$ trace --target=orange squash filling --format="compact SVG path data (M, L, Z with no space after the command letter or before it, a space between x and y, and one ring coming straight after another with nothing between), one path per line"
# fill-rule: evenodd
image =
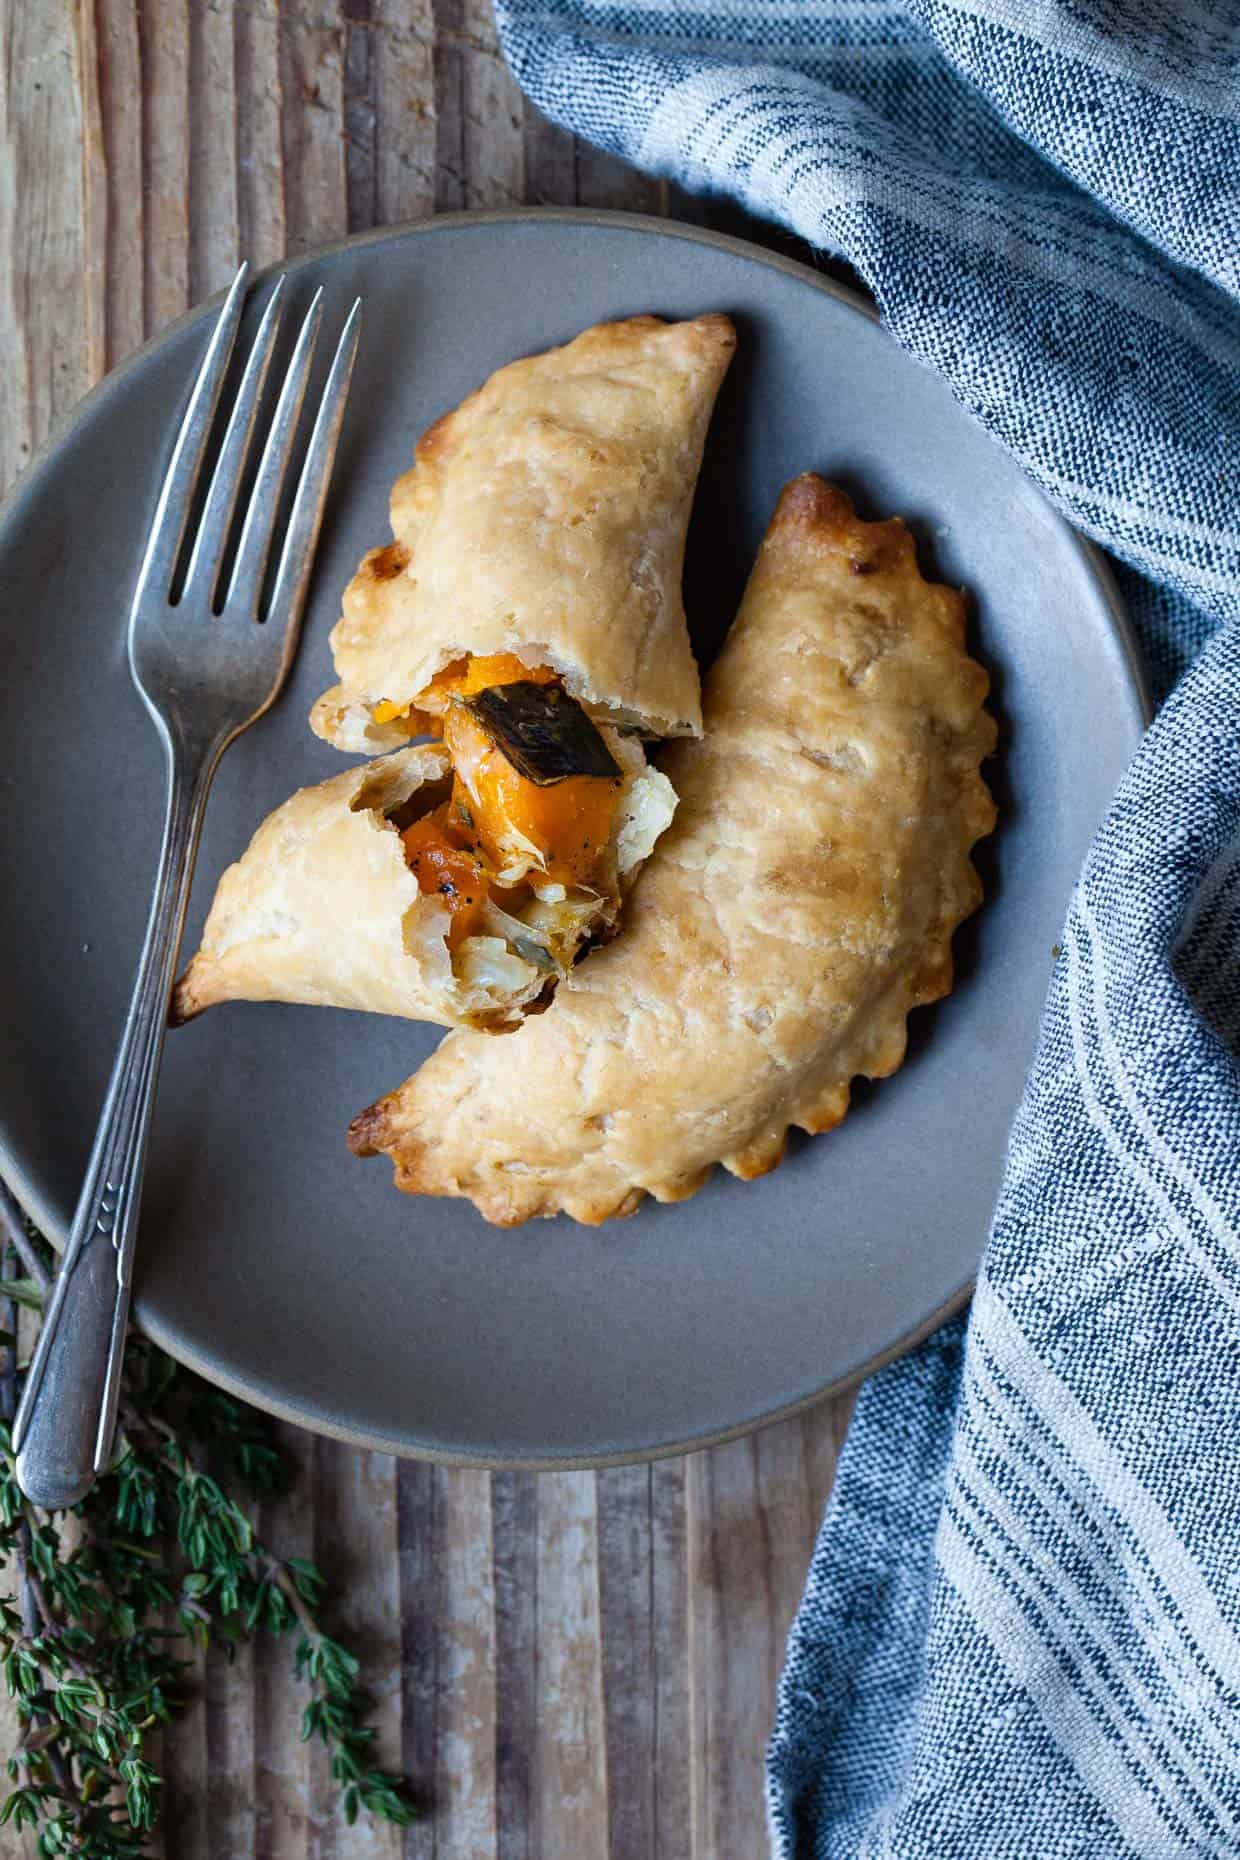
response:
M548 666L530 668L514 654L503 653L461 659L452 662L436 675L427 691L451 697L467 697L494 686L524 682L546 685L558 682L560 675ZM415 702L422 707L423 694Z
M618 799L619 781L597 776L571 776L545 786L523 777L465 707L451 704L443 719L444 738L455 767L454 800L464 805L472 817L483 852L497 866L503 863L505 838L517 833L539 850L548 880L569 885L587 883L610 836Z
M464 938L483 932L484 908L491 891L485 865L463 840L450 800L405 829L402 836L407 862L423 894L439 896L451 914L447 939L449 949L455 949Z
M409 717L423 709L425 697L429 694L445 697L467 697L494 686L525 681L543 685L558 682L559 674L547 667L530 668L514 654L501 654L462 658L451 662L439 672L421 694L410 705L383 700L372 707L372 718L379 725Z
M431 689L449 700L436 722L453 759L454 777L451 798L402 834L409 865L423 894L439 894L451 913L447 944L453 950L467 937L485 933L485 905L490 897L509 912L528 899L528 885L500 889L495 876L511 858L516 835L537 849L545 879L568 887L589 884L612 834L622 783L618 776L572 775L543 784L522 775L463 702L453 702L502 684L558 684L560 675L545 667L531 669L513 655L503 654L455 661L437 676Z

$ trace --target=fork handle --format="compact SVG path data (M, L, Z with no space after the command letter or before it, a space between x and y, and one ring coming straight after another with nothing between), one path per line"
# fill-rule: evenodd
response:
M134 1251L150 1123L170 997L206 800L223 745L192 755L166 737L168 794L158 873L139 968L77 1208L14 1425L17 1481L29 1500L48 1510L76 1504L109 1462L118 1405Z

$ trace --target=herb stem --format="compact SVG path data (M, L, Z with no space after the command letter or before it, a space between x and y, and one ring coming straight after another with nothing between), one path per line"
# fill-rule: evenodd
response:
M18 1353L17 1334L18 1313L15 1303L7 1298L0 1307L0 1324L12 1338L12 1344L4 1346L4 1365L0 1375L0 1418L11 1424L16 1411L16 1386ZM10 1264L14 1246L6 1233L5 1243L0 1251L0 1276L6 1279L10 1276Z
M51 1284L51 1277L27 1231L22 1210L4 1180L0 1176L0 1236L8 1247L16 1251L29 1277L35 1282L45 1296Z
M306 1638L313 1643L321 1639L321 1631L283 1564L270 1554L265 1554L264 1563L270 1578L286 1599Z
M46 1603L30 1563L30 1524L28 1514L18 1518L13 1545L18 1604L26 1640L34 1642L40 1631L41 1618L46 1618ZM20 1736L17 1749L44 1762L62 1796L73 1797L74 1781L62 1752L58 1749L59 1728L54 1721L39 1726L29 1719ZM0 1322L14 1340L4 1348L4 1365L0 1375L0 1418L10 1424L15 1414L18 1354L17 1341L18 1312L13 1300L5 1300L0 1309ZM26 1238L20 1219L15 1223L4 1200L0 1197L0 1224L4 1241L0 1259L0 1273L9 1278L13 1253L19 1251L31 1277L46 1276L34 1250L18 1245L18 1233L23 1243ZM0 1179L0 1189L6 1199L9 1193Z
M177 1608L179 1634L197 1654L219 1635L227 1644L260 1631L293 1637L295 1670L310 1686L302 1733L323 1738L345 1821L366 1813L404 1827L416 1810L401 1780L376 1766L355 1655L325 1632L316 1618L324 1579L308 1561L280 1559L255 1537L255 1502L282 1489L286 1473L277 1439L266 1420L199 1382L139 1336L128 1340L121 1434L113 1463L66 1523L31 1506L18 1487L10 1435L24 1376L17 1346L18 1304L33 1303L32 1287L46 1293L50 1274L15 1202L0 1182L0 1273L17 1297L0 1292L0 1322L13 1342L0 1349L0 1568L8 1578L0 1595L0 1671L16 1709L19 1732L8 1762L10 1793L0 1799L0 1848L6 1851L7 1831L33 1830L40 1854L107 1860L142 1860L158 1818L164 1782L146 1749L152 1731L180 1711L195 1662L171 1644L179 1635L164 1627L164 1610ZM24 1285L13 1270L18 1257L29 1276Z

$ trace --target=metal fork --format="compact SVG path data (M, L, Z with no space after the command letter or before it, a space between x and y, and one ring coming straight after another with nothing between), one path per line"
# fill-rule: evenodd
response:
M76 1504L110 1460L118 1402L135 1242L149 1130L169 1001L209 786L225 750L277 698L291 664L358 341L360 298L345 323L313 425L268 601L263 598L269 552L294 446L322 315L321 291L316 292L299 332L258 465L229 575L224 570L246 464L278 332L283 278L271 293L237 391L179 589L176 572L190 538L193 508L244 307L247 267L242 265L224 303L198 373L156 509L129 614L128 645L131 674L164 742L168 781L165 821L155 889L135 985L75 1216L14 1427L18 1482L31 1501L50 1510Z

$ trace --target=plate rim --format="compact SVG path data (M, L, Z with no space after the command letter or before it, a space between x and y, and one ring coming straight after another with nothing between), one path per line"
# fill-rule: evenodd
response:
M306 1412L235 1376L179 1338L174 1348L163 1320L135 1300L134 1320L142 1332L176 1361L234 1397L309 1432L356 1446L430 1464L496 1471L574 1471L639 1464L705 1450L791 1418L847 1392L912 1349L968 1305L977 1279L973 1274L930 1313L890 1345L851 1370L790 1401L719 1429L606 1453L535 1456L449 1450L402 1436L346 1426ZM850 285L816 271L813 266L738 237L672 219L609 209L525 206L477 211L462 210L355 233L311 248L249 273L249 288L367 245L447 230L535 222L607 227L701 244L782 273L830 297L869 322L884 327L877 306ZM37 492L40 481L71 432L121 390L146 357L185 325L204 320L226 293L222 289L163 326L76 401L55 423L0 502L1 530ZM1027 471L1026 481L1097 587L1112 635L1119 648L1142 721L1148 727L1154 713L1146 667L1111 565L1101 549L1063 516ZM63 1250L65 1231L29 1178L0 1123L0 1175L20 1205L58 1253Z

